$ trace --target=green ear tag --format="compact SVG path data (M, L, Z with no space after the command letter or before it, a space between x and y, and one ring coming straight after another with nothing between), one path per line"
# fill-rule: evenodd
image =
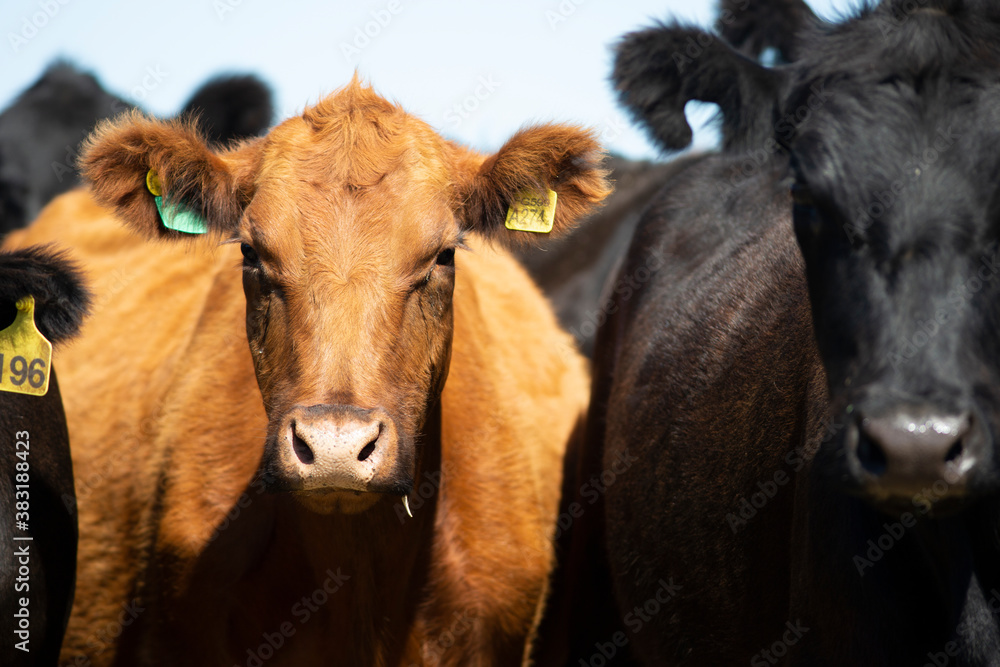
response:
M40 396L46 395L48 389L52 346L36 327L34 319L34 296L28 296L21 299L16 303L17 313L15 320L10 326L0 332L0 391Z
M149 170L146 179L147 188L154 196L154 201L164 226L175 231L191 234L203 234L208 231L206 223L203 218L188 209L173 203L168 204L163 202L162 187L157 175L154 170Z
M544 193L527 190L518 193L508 209L505 225L508 229L541 233L549 233L553 228L554 217L557 195L552 189Z

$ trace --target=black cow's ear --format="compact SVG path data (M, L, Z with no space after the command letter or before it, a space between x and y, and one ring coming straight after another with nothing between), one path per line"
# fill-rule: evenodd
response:
M738 53L718 36L698 29L662 24L655 27L626 35L617 46L612 79L622 104L628 109L635 120L646 127L655 142L668 151L683 149L691 142L692 132L684 113L686 102L693 100L715 103L721 108L723 145L726 151L740 151L759 146L773 135L773 113L786 75L782 70L766 68Z
M194 93L181 112L181 118L196 118L209 143L218 146L226 145L234 140L259 136L270 127L273 116L273 97L270 87L254 75L234 75L215 78L207 82Z
M90 307L91 295L85 284L80 268L63 252L58 251L50 246L32 246L24 249L0 252L0 330L11 324L16 313L14 305L22 297L33 296L35 301L35 321L39 330L51 343L56 344L75 335Z
M766 49L773 48L777 50L779 63L794 63L799 57L799 37L802 32L819 25L821 21L803 0L721 0L719 4L719 14L716 21L716 30L733 47L748 57L757 60Z

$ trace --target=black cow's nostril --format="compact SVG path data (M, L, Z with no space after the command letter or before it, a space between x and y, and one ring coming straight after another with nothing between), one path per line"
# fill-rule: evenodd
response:
M959 439L952 445L946 454L945 459L944 459L946 463L958 460L964 453L963 439Z
M857 457L862 467L871 474L877 477L882 475L886 472L887 466L887 460L884 451L876 442L866 435L863 428L859 435L859 440L857 450Z
M295 433L295 425L293 421L292 425L293 443L292 442L293 450L298 458L302 463L307 465L313 463L315 459L314 453L307 443Z

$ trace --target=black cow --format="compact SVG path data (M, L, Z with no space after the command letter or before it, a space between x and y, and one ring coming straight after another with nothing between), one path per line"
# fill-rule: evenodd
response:
M683 158L668 162L637 161L613 155L607 158L605 165L614 184L614 190L599 210L582 220L579 226L566 236L515 250L515 254L532 276L551 302L562 326L573 335L581 351L592 357L597 328L604 321L608 313L607 295L602 296L605 282L624 254L643 210L670 175L683 168L689 158ZM619 285L618 290L630 289L629 285Z
M52 198L78 185L79 179L75 164L80 144L99 121L134 108L130 103L104 90L97 79L67 63L56 62L0 115L0 235L27 225ZM223 144L235 138L254 136L261 133L270 125L272 113L271 93L267 86L253 76L232 76L210 80L196 92L182 110L181 116L199 116L199 126L214 143Z
M616 279L649 275L635 293L615 299L615 311L598 333L587 443L569 470L561 560L552 611L542 627L541 664L625 664L674 665L1000 665L1000 523L997 446L1000 411L1000 59L1000 5L966 0L890 0L833 26L809 22L795 43L793 64L767 69L737 53L715 35L667 24L627 36L618 47L614 79L624 103L665 147L680 148L691 138L682 110L690 98L719 103L727 153L704 158L673 179L646 211ZM640 462L616 471L623 457Z
M0 665L56 665L73 600L78 535L73 474L65 416L56 375L52 369L47 392L43 397L0 391L0 638ZM46 248L35 247L20 251L0 253L0 331L14 322L18 299L34 296L36 328L55 346L75 334L87 310L90 298L77 268L62 255ZM11 386L10 382L23 378L25 367L9 358L2 361L0 389Z

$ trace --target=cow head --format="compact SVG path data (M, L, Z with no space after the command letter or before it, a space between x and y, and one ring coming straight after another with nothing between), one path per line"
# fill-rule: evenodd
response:
M182 234L164 228L145 181L149 169L157 172L166 198L202 215L210 232L242 247L247 336L269 424L262 468L274 476L278 488L291 491L317 511L359 512L373 505L379 494L407 495L417 472L419 436L447 378L452 338L452 301L456 278L456 255L467 251L463 240L473 233L503 244L530 242L531 233L507 230L504 217L515 196L524 190L557 192L554 234L565 230L606 196L609 187L599 163L603 155L591 132L568 126L542 125L518 131L495 155L485 157L443 139L428 126L356 81L272 130L268 135L224 151L212 151L191 127L132 116L101 126L86 147L81 164L99 202L112 206L129 225L150 236L176 238Z
M835 424L844 426L821 450L832 474L885 508L927 497L940 508L997 487L996 445L1000 402L1000 283L997 240L1000 229L1000 82L1000 12L977 3L947 0L908 3L890 0L838 25L808 28L794 63L770 70L736 53L716 37L676 27L661 27L628 37L619 48L617 78L624 102L668 148L686 143L682 104L692 98L720 103L727 150L739 156L759 151L784 181L776 180L776 196L789 198L794 231L804 257L816 338L827 374ZM684 49L691 42L704 45L700 58Z

